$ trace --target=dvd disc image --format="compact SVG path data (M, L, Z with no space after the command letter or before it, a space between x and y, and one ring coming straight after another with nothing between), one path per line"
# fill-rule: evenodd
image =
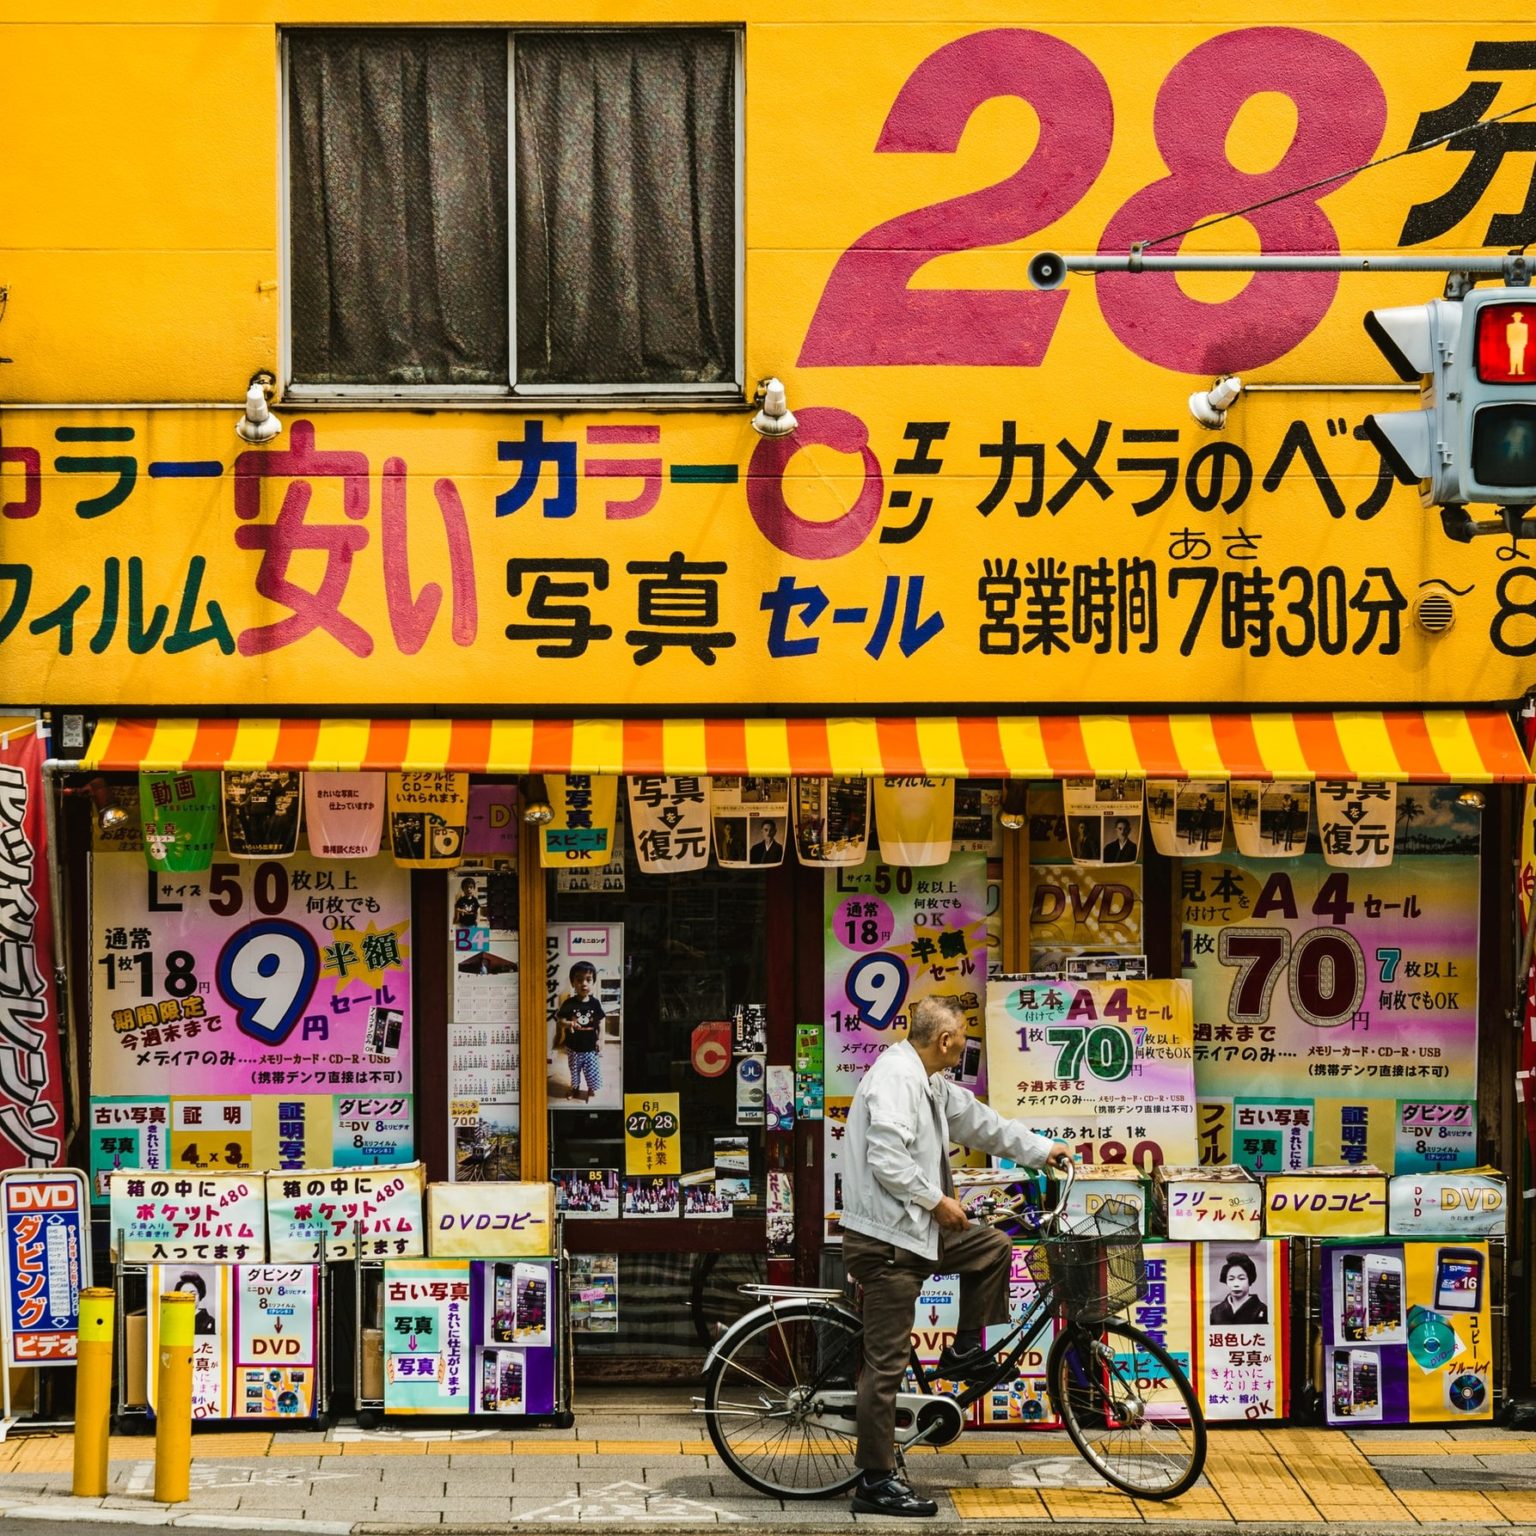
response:
M1482 1377L1472 1372L1465 1372L1453 1379L1448 1386L1448 1396L1451 1407L1464 1412L1478 1412L1486 1402L1487 1387Z

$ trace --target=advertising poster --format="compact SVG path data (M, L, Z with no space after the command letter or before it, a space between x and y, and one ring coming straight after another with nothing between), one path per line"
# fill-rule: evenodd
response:
M390 1414L469 1413L474 1399L473 1355L474 1333L469 1260L418 1259L413 1262L389 1262L384 1269L384 1410Z
M570 1258L570 1324L572 1333L613 1334L618 1332L618 1260L616 1254L573 1254Z
M548 923L546 935L547 1058L549 1107L555 1109L574 1107L617 1110L623 1107L623 924L609 923Z
M1199 1391L1206 1419L1233 1421L1278 1419L1286 1416L1288 1405L1284 1367L1289 1299L1286 1268L1288 1247L1281 1241L1213 1242L1194 1244L1195 1311L1200 1342L1198 1375L1191 1378Z
M146 772L139 775L140 805L144 857L152 871L175 874L199 874L209 869L218 835L221 804L219 773L202 771Z
M110 1175L122 1169L163 1170L169 1166L170 1144L170 1103L169 1099L148 1100L91 1098L88 1123L92 1204L100 1204L108 1200Z
M732 1022L728 1020L704 1021L695 1026L691 1034L690 1047L690 1064L700 1077L711 1078L722 1077L732 1064Z
M736 1108L735 1123L739 1126L763 1126L766 1122L766 1054L752 1054L739 1057L735 1060L736 1083Z
M824 1241L830 1244L840 1244L842 1239L840 1220L843 1207L842 1180L846 1162L846 1142L847 1120L853 1097L849 1096L829 1096L826 1100L823 1127L823 1188L825 1228Z
M0 1209L4 1222L4 1240L0 1255L0 1279L4 1285L5 1367L71 1364L75 1361L81 1291L91 1285L91 1248L88 1224L89 1207L83 1175L75 1169L10 1171L0 1178Z
M471 1268L474 1328L474 1393L472 1410L485 1414L515 1415L546 1414L554 1410L556 1381L556 1276L552 1260L476 1261Z
M428 1247L434 1257L518 1257L550 1255L554 1247L554 1199L550 1183L506 1181L497 1183L429 1184L427 1193Z
M889 1042L904 1038L911 1009L925 996L945 996L960 1002L972 1043L954 1076L965 1086L984 1095L983 1010L985 996L987 883L985 854L957 854L940 867L915 869L870 859L858 866L828 870L825 877L824 1021L827 1095L852 1096L860 1076Z
M1068 959L1083 956L1136 955L1143 950L1143 866L1139 864L1115 866L1076 866L1069 862L1033 865L1030 872L1030 963L1033 971L1062 971Z
M1394 781L1319 781L1317 785L1317 821L1324 861L1331 867L1365 869L1389 866L1393 860L1398 786Z
M789 830L789 778L779 777L716 776L713 781L711 810L715 859L722 868L774 867L783 862Z
M489 1181L516 1178L520 1170L520 1066L519 936L517 930L517 874L508 860L495 867L461 866L449 877L451 996L448 1029L448 1079L453 1148L452 1177L455 1181Z
M955 782L952 778L882 777L872 780L876 834L881 858L888 866L921 867L946 864L951 859L955 805Z
M1269 1172L1312 1166L1371 1163L1390 1172L1447 1171L1476 1162L1478 863L1473 850L1398 857L1385 869L1333 870L1315 853L1280 863L1229 856L1185 867L1180 893L1185 976L1192 981L1195 1013L1196 1083L1200 1101L1200 1160ZM1456 827L1454 812L1415 786L1398 808L1428 806L1426 816ZM1458 851L1466 834L1450 832L1443 845Z
M1191 781L1151 780L1146 787L1147 820L1155 848L1167 857L1206 858L1220 853L1225 837L1228 791L1226 781ZM1106 862L1124 862L1124 840L1128 835L1117 818L1114 839L1105 845Z
M316 1262L322 1256L328 1260L353 1258L360 1250L363 1257L415 1256L424 1252L424 1169L420 1163L384 1168L315 1170L295 1175L268 1173L266 1183L270 1257L275 1263Z
M1323 1252L1324 1398L1329 1424L1406 1424L1491 1421L1494 1407L1494 1348L1490 1312L1490 1256L1487 1242L1460 1239L1328 1245Z
M466 858L495 856L499 860L515 861L518 850L520 819L518 790L513 783L470 782L464 849Z
M291 858L297 849L303 802L303 773L295 771L265 769L223 772L222 781L225 847L232 858Z
M387 776L384 772L320 773L311 772L304 774L304 817L309 850L316 858L326 860L375 857L380 852L387 791Z
M799 1120L816 1121L822 1118L825 1093L825 1055L823 1027L820 1023L796 1024L794 1072L794 1115Z
M1194 1319L1193 1274L1197 1245L1148 1242L1144 1247L1148 1287L1146 1296L1124 1312L1125 1318L1162 1346L1193 1384L1199 1377L1195 1356L1197 1334ZM1174 1384L1149 1355L1128 1363L1146 1388L1149 1418L1180 1416L1185 1410Z
M194 1297L194 1332L192 1358L192 1420L227 1418L232 1416L231 1378L233 1371L233 1311L236 1279L241 1273L239 1266L214 1264L153 1266L147 1270L148 1359L157 1359L160 1309L156 1298L173 1291L190 1292ZM158 1370L148 1370L149 1403L153 1410L157 1404Z
M0 849L0 911L5 912L4 964L0 964L0 1068L0 1167L52 1167L62 1160L65 1135L63 1082L54 973L52 897L47 876L48 858L43 766L47 753L46 739L34 730L0 739ZM144 871L142 854L128 854L137 867L142 898Z
M696 776L630 775L627 782L629 820L638 862L642 871L649 874L678 873L706 868L709 859L710 837L711 778Z
M620 1214L620 1186L618 1169L553 1169L551 1175L555 1190L556 1210L571 1218L617 1218Z
M1074 1146L1085 1162L1097 1165L1128 1163L1149 1175L1156 1165L1197 1162L1193 1020L1190 983L1182 981L1065 983L1037 982L1024 977L1000 977L989 990L986 1017L992 1107L1005 1117L1025 1120L1033 1130Z
M396 1161L412 1150L412 1068L410 876L386 858L326 865L304 853L288 861L216 861L205 876L158 876L151 901L141 860L125 853L93 858L91 920L92 952L98 956L91 989L92 1170L121 1164L121 1141L150 1141L154 1122L137 1118L139 1106L176 1104L166 1156L178 1171L222 1171L234 1166L329 1166ZM102 1126L96 1116L115 1104L127 1117Z
M624 1098L625 1158L625 1174L677 1175L681 1174L680 1093L626 1094Z
M1237 852L1245 858L1288 858L1306 849L1311 810L1311 781L1233 781L1230 788L1230 806L1232 826Z
M617 776L578 774L562 775L551 774L545 778L553 819L539 828L541 866L556 869L576 867L599 868L609 863L617 847Z
M795 1235L793 1175L788 1169L768 1169L767 1235L767 1252L770 1257L792 1257L795 1250Z
M1097 779L1068 779L1063 782L1063 802L1072 862L1085 865L1137 863L1142 859L1144 779Z
M315 1265L243 1265L236 1270L234 1292L236 1354L233 1363L233 1416L237 1418L306 1418L314 1415L317 1360L316 1346L319 1270Z
M259 1262L266 1257L265 1185L262 1174L238 1173L156 1176L129 1172L110 1176L109 1242L114 1261L159 1264L178 1263Z
M555 869L555 884L558 894L611 894L625 892L627 874L623 803L619 802L616 810L614 831L608 860L600 864L567 863Z
M871 811L871 782L864 777L804 778L794 779L793 794L796 852L801 862L810 865L862 864L867 856Z
M1054 1318L1019 1360L1014 1377L998 1382L973 1406L973 1422L980 1426L1025 1425L1032 1427L1053 1427L1059 1423L1048 1394L1045 1362L1057 1331ZM1017 1244L1012 1250L1009 1281L1009 1323L988 1328L985 1341L994 1346L1000 1345L1012 1326L1020 1322L1035 1306L1039 1294L1026 1263L1027 1246ZM958 1299L956 1295L956 1318L958 1322Z
M788 1131L793 1128L795 1116L795 1069L788 1065L767 1065L765 1077L764 1124L768 1130Z
M394 861L404 868L452 868L461 861L468 813L468 773L414 770L389 773L387 787L390 840Z

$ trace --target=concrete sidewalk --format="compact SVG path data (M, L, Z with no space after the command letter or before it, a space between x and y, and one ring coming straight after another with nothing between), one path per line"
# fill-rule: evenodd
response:
M346 1426L327 1432L208 1432L195 1436L190 1503L169 1507L153 1501L153 1439L128 1436L112 1440L112 1493L101 1501L70 1498L72 1442L68 1435L17 1438L0 1445L0 1517L359 1535L442 1528L579 1525L652 1532L724 1524L812 1532L892 1522L852 1514L847 1499L787 1504L755 1495L722 1466L684 1393L637 1390L582 1393L573 1429L360 1430ZM1244 1427L1212 1430L1207 1476L1189 1495L1166 1505L1132 1500L1104 1486L1059 1433L969 1432L952 1446L911 1456L910 1475L938 1493L944 1530L998 1531L999 1522L1179 1527L1209 1524L1369 1527L1374 1532L1451 1524L1489 1529L1536 1524L1536 1435L1477 1429L1355 1432Z

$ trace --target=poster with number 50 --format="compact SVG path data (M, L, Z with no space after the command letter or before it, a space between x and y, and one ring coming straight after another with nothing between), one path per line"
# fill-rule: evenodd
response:
M974 1092L986 1091L983 1039L986 975L986 854L954 854L945 865L917 868L884 864L875 856L860 864L827 870L824 889L825 1090L828 1098L852 1095L862 1074L889 1043L905 1038L912 1008L926 996L951 997L960 1003L967 1023L968 1045L954 1076Z

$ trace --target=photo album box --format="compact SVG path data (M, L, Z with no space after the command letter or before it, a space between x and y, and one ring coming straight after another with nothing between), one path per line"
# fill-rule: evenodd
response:
M1265 1230L1269 1237L1360 1238L1386 1235L1388 1176L1374 1165L1309 1167L1264 1176Z
M1389 1185L1389 1231L1391 1235L1501 1237L1506 1233L1507 1189L1505 1175L1490 1166L1439 1173L1419 1173L1394 1176Z
M1157 1167L1154 1190L1156 1205L1163 1231L1171 1241L1259 1241L1263 1234L1264 1189L1249 1171L1238 1165L1177 1165Z

